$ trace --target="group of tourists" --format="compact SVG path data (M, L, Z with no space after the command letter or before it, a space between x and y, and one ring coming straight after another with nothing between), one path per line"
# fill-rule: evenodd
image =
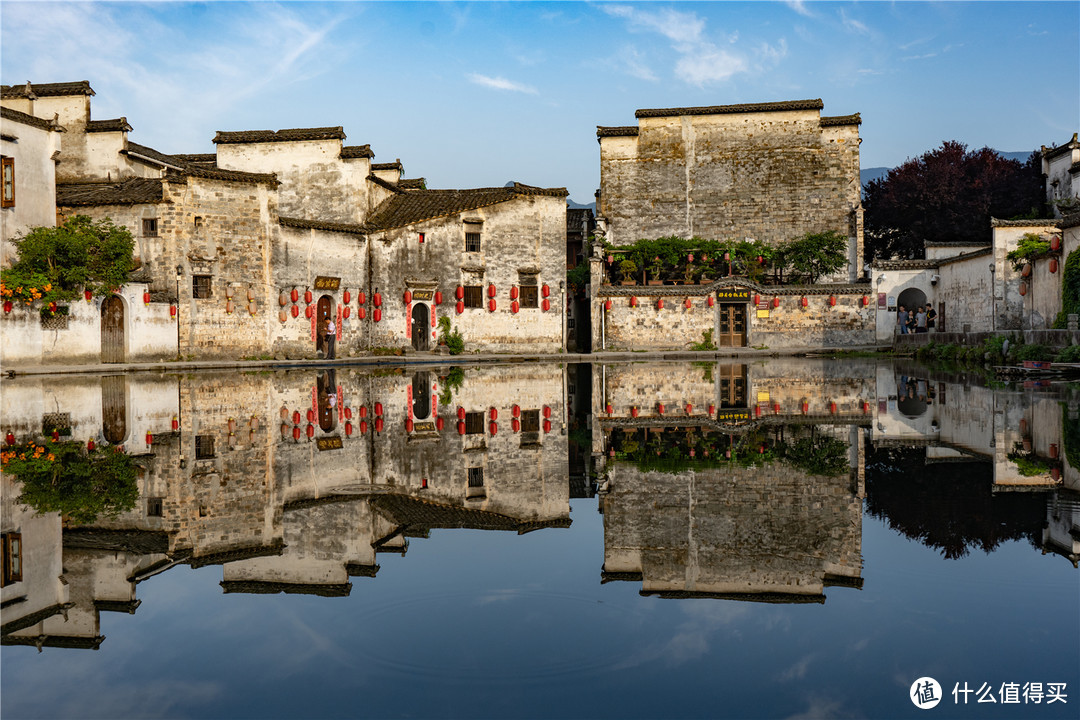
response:
M906 309L902 304L898 307L897 324L900 334L919 333L927 333L935 327L935 320L938 315L929 302L924 306L916 306L911 310Z

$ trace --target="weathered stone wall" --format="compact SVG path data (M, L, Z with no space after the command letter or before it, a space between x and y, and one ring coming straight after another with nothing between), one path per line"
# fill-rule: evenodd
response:
M9 100L5 99L4 104L26 113L45 119L53 119L56 115L58 123L65 129L62 151L62 161L56 168L56 182L67 182L98 178L88 159L86 124L91 118L90 96L83 95L39 97L30 104L19 100L9 106Z
M601 137L601 195L597 213L608 220L608 240L619 245L670 234L718 240L751 237L776 245L808 232L837 231L852 238L850 281L861 263L862 241L858 126L854 124L823 128L817 109L640 118L637 137Z
M381 322L375 323L368 309L370 347L405 347L410 344L411 310L404 305L404 291L422 288L441 290L444 305L429 304L429 312L437 317L446 314L464 337L466 352L556 352L562 347L565 304L565 200L559 197L532 195L454 215L420 223L370 236L371 265L370 290L382 295ZM516 314L511 311L511 287L520 287L520 273L535 273L540 287L548 287L550 310L542 310L544 297L539 297L537 308L522 308ZM461 314L455 313L455 290L458 285L482 285L484 308L465 308ZM481 252L465 253L464 220L482 220ZM488 286L495 285L495 312L488 309ZM426 241L419 243L419 234L423 233Z

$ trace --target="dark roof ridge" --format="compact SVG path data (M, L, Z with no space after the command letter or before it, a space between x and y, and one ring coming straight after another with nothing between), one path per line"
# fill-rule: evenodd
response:
M639 118L656 117L666 117L688 115L728 114L735 113L768 112L775 112L797 110L821 110L824 106L821 98L800 100L708 106L647 109L640 109L635 112L635 117Z
M404 191L398 188L396 193L379 204L369 218L368 225L371 232L387 230L445 217L513 200L519 197L542 195L565 198L568 194L565 188L539 188L515 182L511 187L493 187L462 190L429 189Z
M377 176L372 173L367 176L367 179L375 184L396 194L405 192L397 186L396 185Z
M112 131L129 132L134 129L128 123L125 117L104 120L93 120L87 121L85 128L85 132L108 132Z
M400 172L404 172L403 167L399 159L389 163L374 163L370 166L372 171L379 170L391 170L395 169Z
M597 126L596 134L598 138L605 137L626 137L639 135L639 126Z
M345 223L326 221L309 220L300 218L280 217L278 219L280 225L287 227L292 227L300 229L312 229L362 235L367 232L367 227L362 224Z
M838 116L822 116L820 119L820 127L830 127L856 125L861 125L861 113L855 113L850 115Z
M52 83L33 83L29 81L21 85L0 86L0 97L22 97L26 98L41 97L54 97L78 95L85 95L92 96L96 94L89 85L89 81L83 81Z
M56 205L60 207L147 204L159 203L163 201L162 178L129 177L118 181L83 181L71 183L56 183Z
M340 155L341 159L366 158L374 158L374 153L371 149L368 143L363 145L349 146L343 146Z
M1008 220L991 217L991 227L1037 227L1042 226L1057 227L1060 220L1059 218L1023 219L1015 220Z
M122 150L121 153L129 154L133 153L156 163L175 168L183 168L186 163L178 158L174 156L167 155L147 146L142 145L129 140L126 144L126 149Z
M222 169L215 167L206 167L190 163L185 165L183 170L178 172L170 172L166 175L166 179L173 180L187 176L208 179L237 182L260 183L266 183L277 187L279 183L275 173L255 173Z
M1067 153L1080 145L1080 141L1078 141L1078 133L1074 133L1072 137L1066 142L1059 146L1048 148L1042 145L1041 152L1044 159L1051 159Z
M49 120L25 113L6 107L0 107L0 115L3 119L27 125L41 129L59 132L63 132L66 130L54 120Z
M293 128L276 130L232 131L218 131L212 141L216 144L232 144L331 140L336 139L345 140L346 136L342 126L329 126L327 127Z

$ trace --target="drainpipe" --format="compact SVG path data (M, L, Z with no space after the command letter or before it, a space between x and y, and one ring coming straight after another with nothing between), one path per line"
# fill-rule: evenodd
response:
M601 327L601 351L606 350L606 313L602 310L600 311ZM590 310L591 313L591 307Z

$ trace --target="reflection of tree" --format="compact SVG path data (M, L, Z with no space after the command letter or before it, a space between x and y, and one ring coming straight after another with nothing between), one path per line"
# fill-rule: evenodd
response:
M1080 421L1075 419L1071 419L1068 407L1066 403L1062 403L1062 426L1063 441L1066 459L1073 468L1080 468Z
M992 493L992 466L982 462L927 463L924 448L881 448L868 453L866 469L867 510L873 516L887 521L890 528L929 547L940 549L945 558L955 559L966 556L974 547L989 552L1005 541L1026 538L1038 548L1046 510L1045 493Z
M57 511L76 523L92 523L99 514L112 516L134 508L139 494L136 478L136 468L130 456L113 447L87 450L78 442L38 444L31 443L6 450L2 453L3 471L16 476L21 484L21 493L16 501L34 509L40 514Z

